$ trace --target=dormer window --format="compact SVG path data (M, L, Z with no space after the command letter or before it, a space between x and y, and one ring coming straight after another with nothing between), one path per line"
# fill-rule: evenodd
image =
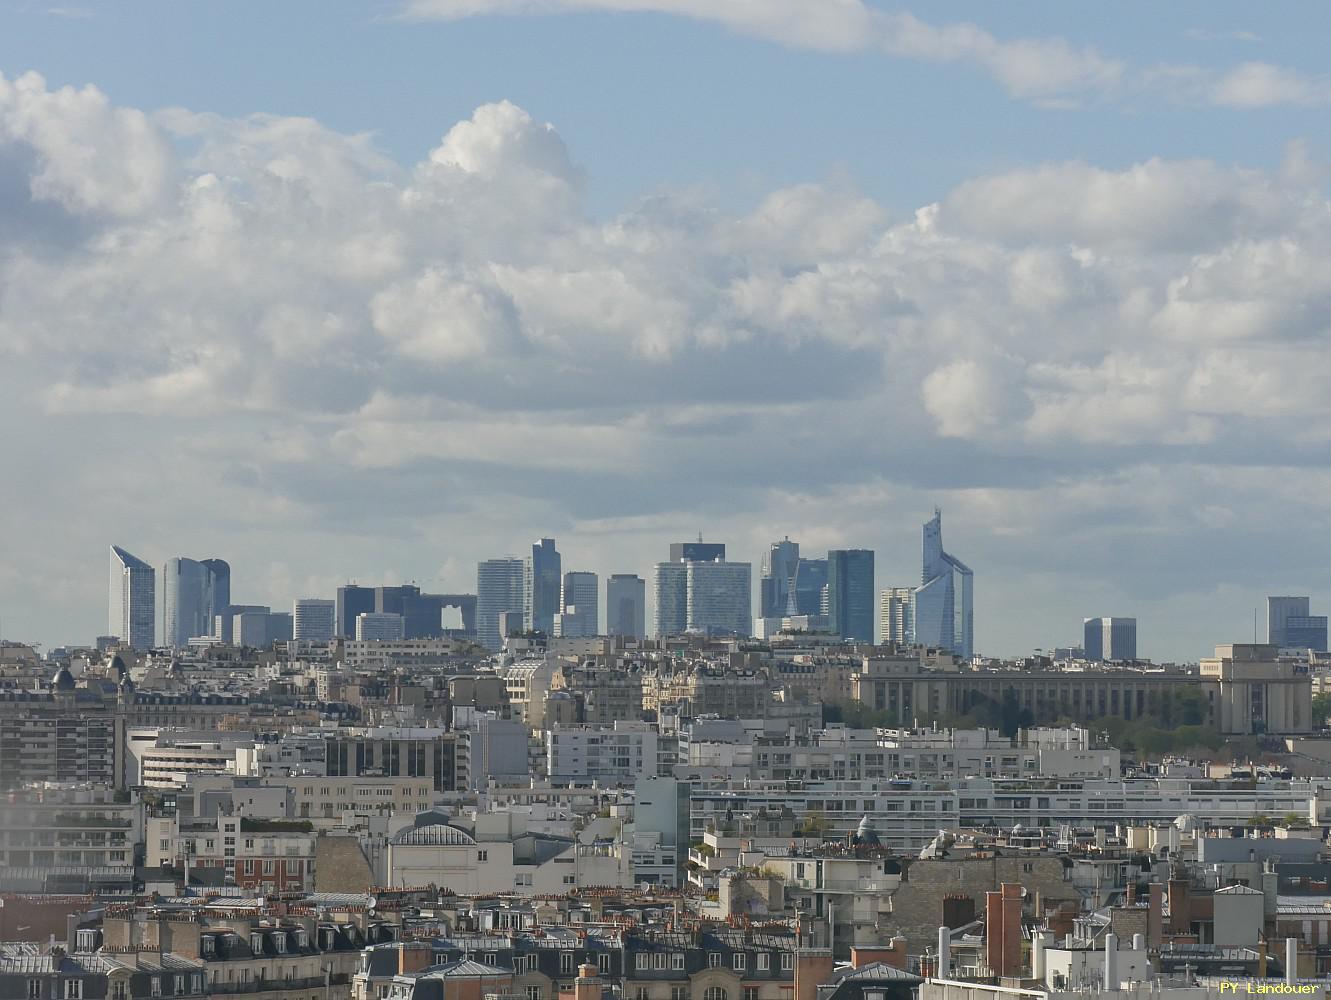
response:
M250 934L250 943L251 951L257 955L263 954L264 950L263 941L263 934L255 932Z
M286 953L287 938L285 933L280 932L275 934L273 938L275 946L276 953L280 955Z

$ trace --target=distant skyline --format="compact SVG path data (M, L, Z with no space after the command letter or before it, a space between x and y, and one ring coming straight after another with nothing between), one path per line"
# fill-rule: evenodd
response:
M1246 641L1267 594L1307 594L1324 607L1331 538L1326 321L1331 301L1330 81L1321 49L1331 9L1308 6L1293 17L1235 2L1115 6L831 3L662 0L550 0L537 16L506 0L292 1L239 15L223 5L169 3L47 5L0 0L0 420L19 431L0 438L0 632L15 641L90 641L106 628L106 546L119 543L157 569L187 553L219 553L233 566L233 601L283 607L353 579L471 593L477 562L555 536L570 568L648 577L667 543L704 534L756 568L770 543L789 535L807 556L854 547L876 552L876 588L917 585L919 524L936 504L948 514L948 547L974 568L977 651L1003 656L1078 641L1081 619L1109 610L1138 619L1144 657L1195 660L1223 642Z

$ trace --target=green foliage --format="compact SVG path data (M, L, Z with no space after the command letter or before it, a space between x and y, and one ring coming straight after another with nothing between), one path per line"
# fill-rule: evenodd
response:
M1318 694L1312 698L1312 720L1319 727L1326 727L1328 718L1331 714L1331 694Z

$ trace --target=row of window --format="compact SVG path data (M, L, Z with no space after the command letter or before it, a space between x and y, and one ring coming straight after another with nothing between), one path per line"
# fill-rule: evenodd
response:
M53 980L52 994L49 1000L84 1000L84 980L80 978L68 978L63 980ZM173 996L197 995L203 993L203 973L193 973L188 976L181 974L173 976ZM46 980L41 978L30 978L27 985L27 1000L47 1000L45 989ZM128 1000L128 985L126 980L118 978L111 981L110 1000ZM155 976L150 979L150 996L155 997L164 997L162 977Z
M681 971L685 969L685 954L681 952L638 952L635 958L635 967L637 971L662 971L668 968L673 971ZM748 952L738 951L731 954L731 968L735 971L748 971ZM771 952L760 951L755 954L755 972L766 972L771 970ZM784 971L793 970L793 952L780 952L780 968ZM719 968L722 964L722 953L710 952L706 954L708 968Z

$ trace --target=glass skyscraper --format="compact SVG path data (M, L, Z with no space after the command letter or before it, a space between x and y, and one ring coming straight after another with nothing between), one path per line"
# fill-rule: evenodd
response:
M875 594L874 557L873 550L829 550L827 558L827 611L831 633L844 639L870 643L874 641Z
M496 651L502 648L504 636L500 634L500 614L519 615L524 614L524 590L525 570L524 561L516 558L503 558L484 561L478 564L476 619L477 640L485 648Z
M970 568L943 549L941 537L941 512L936 508L933 518L923 526L923 551L922 584L915 594L915 641L921 645L949 650L966 660L974 654L973 625L973 574Z
M216 616L225 614L230 605L230 567L221 559L196 560L185 558L173 558L165 563L163 594L164 612L164 644L173 648L184 648L191 638L213 635Z
M115 635L132 648L143 651L151 650L155 643L156 608L155 603L155 572L151 565L113 544L110 548L108 618L108 634Z
M554 615L560 611L562 576L561 556L555 546L555 539L543 538L533 545L524 567L524 589L522 609L525 629L540 631L548 636L553 634Z
M794 599L796 574L799 562L799 543L791 541L788 537L781 541L772 543L763 558L760 586L760 618L776 618L799 613Z
M645 636L645 580L633 574L613 574L607 582L607 634L641 638Z

